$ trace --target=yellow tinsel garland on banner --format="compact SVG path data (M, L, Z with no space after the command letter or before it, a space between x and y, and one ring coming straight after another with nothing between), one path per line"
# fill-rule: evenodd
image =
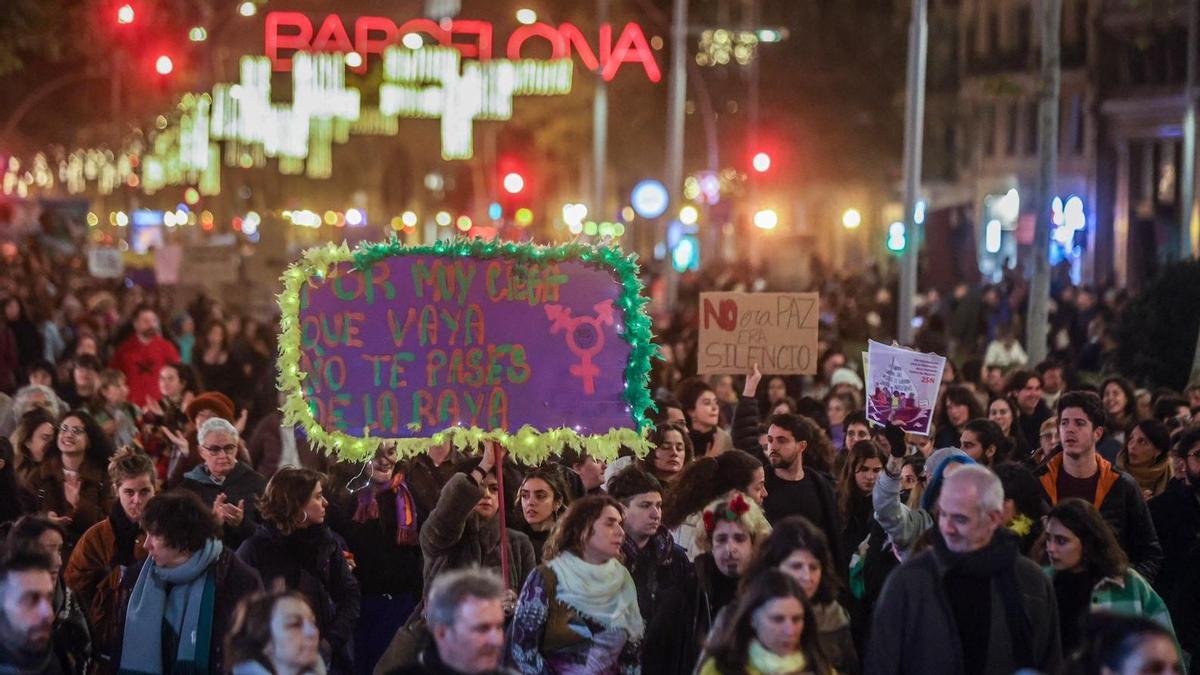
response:
M525 243L457 239L420 247L405 247L394 238L386 243L361 244L353 252L345 242L310 248L282 274L283 292L276 296L281 310L278 385L287 398L281 407L284 423L302 426L310 445L349 461L360 462L370 460L383 443L394 445L400 458L418 455L448 439L457 449L473 448L486 439L500 442L517 462L539 464L568 446L604 460L614 460L623 446L643 457L652 447L644 435L650 424L644 412L653 405L646 387L651 359L659 357L650 339L650 323L642 310L647 301L639 295L642 288L634 256L624 256L614 247L596 247L575 243L551 248ZM399 254L494 257L504 255L521 255L533 260L574 260L607 266L615 273L623 289L619 304L626 315L626 332L622 337L633 346L626 372L626 396L637 428L614 428L603 434L583 435L568 427L540 430L527 425L513 433L469 427L450 427L421 438L373 438L365 427L361 437L321 427L304 397L303 382L308 374L300 370L301 354L300 300L303 287L313 279L324 280L338 264L353 263L361 270L386 257ZM408 425L411 431L420 432L420 426Z

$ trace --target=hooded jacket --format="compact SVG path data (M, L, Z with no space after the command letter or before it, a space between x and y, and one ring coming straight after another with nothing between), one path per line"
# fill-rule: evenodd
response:
M900 501L900 480L891 476L885 471L880 473L873 490L872 497L875 519L901 554L904 560L908 560L914 546L925 531L934 526L932 513L925 508L912 510ZM939 476L944 464L953 456L957 462L973 463L969 456L958 448L948 447L935 450L926 461L926 473L930 476ZM936 488L931 480L929 492L925 494L931 497L927 503L936 504ZM923 496L922 503L927 502Z
M1163 551L1158 539L1151 515L1137 483L1132 477L1115 469L1111 463L1097 454L1096 458L1099 474L1096 491L1093 503L1113 529L1132 566L1149 581L1153 582L1163 563ZM1063 455L1060 453L1046 464L1046 473L1041 476L1040 482L1049 502L1053 505L1058 503L1057 480L1063 468Z

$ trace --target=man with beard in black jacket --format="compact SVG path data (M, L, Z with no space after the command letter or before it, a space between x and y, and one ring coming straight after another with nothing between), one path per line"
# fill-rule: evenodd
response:
M1023 668L1057 673L1062 657L1055 595L1052 585L1036 564L1020 555L1017 537L1002 527L1004 494L1000 480L985 467L965 464L947 477L938 500L938 528L933 531L933 546L897 568L888 579L874 615L865 673L928 673L1007 674Z

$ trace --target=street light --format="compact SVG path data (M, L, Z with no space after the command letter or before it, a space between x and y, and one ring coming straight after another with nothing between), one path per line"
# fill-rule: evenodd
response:
M765 173L770 169L772 161L770 155L765 152L758 152L753 157L752 162L752 166L757 173Z
M862 219L861 214L857 209L852 208L845 211L842 216L842 224L847 229L857 229L861 224Z
M766 230L773 230L778 224L778 215L774 209L764 209L754 213L753 221L756 227Z

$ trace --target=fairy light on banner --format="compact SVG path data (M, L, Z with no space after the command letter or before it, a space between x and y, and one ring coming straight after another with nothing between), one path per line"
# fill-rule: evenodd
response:
M569 58L548 61L495 59L485 62L471 61L463 64L459 50L445 47L429 47L416 50L392 46L384 52L384 82L380 87L380 111L381 115L420 118L441 118L442 156L445 160L468 159L473 156L473 121L478 120L508 120L513 116L513 96L547 96L568 94L572 89L573 63Z

